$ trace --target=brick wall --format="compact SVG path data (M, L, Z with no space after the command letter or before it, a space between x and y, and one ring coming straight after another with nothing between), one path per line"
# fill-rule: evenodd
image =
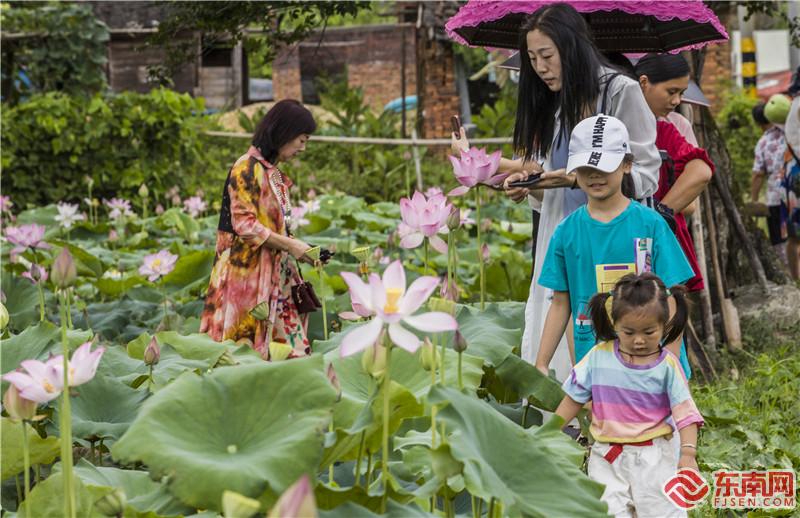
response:
M299 50L295 47L281 49L273 63L273 91L275 100L280 100L290 98L299 100L302 98Z
M456 87L454 54L451 43L434 40L426 40L423 45L420 58L423 62L424 72L422 126L422 137L429 138L440 138L447 137L451 131L450 118L460 113L459 98Z
M724 94L732 89L732 81L733 77L730 40L725 42L713 44L707 46L701 81L701 88L706 97L711 101L711 111L715 116L722 108ZM727 15L721 15L721 21L731 35L736 21L735 16Z

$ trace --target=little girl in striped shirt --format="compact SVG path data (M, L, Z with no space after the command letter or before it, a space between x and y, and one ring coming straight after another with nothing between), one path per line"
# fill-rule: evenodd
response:
M667 289L659 277L651 273L627 275L618 281L612 292L594 294L588 305L598 342L574 368L562 388L567 393L555 413L569 423L587 402L592 401L590 431L594 439L588 464L589 477L606 486L602 497L613 516L686 516L686 512L680 509L667 498L663 491L664 484L676 474L676 467L698 469L696 459L698 426L704 424L689 391L686 377L676 356L663 345L677 339L686 325L688 310L684 287L680 285ZM676 431L680 436L680 458L676 459L676 452L669 440ZM677 308L673 317L669 320L668 298L672 294Z

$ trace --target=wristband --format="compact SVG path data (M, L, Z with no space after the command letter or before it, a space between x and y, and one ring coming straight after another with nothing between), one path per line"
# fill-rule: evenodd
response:
M680 446L682 448L686 447L691 448L695 450L697 450L697 446L693 444L687 443L685 443Z

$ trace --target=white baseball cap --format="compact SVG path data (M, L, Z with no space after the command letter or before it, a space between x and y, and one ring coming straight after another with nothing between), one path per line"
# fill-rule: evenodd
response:
M620 120L610 116L601 114L583 120L573 129L569 145L569 156L567 164L567 174L581 167L591 167L607 173L616 171L626 154L630 153L628 130Z

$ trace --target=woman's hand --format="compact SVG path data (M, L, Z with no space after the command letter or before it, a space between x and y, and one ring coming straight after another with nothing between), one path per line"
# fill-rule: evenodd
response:
M530 192L530 189L523 187L509 187L510 183L527 179L533 173L524 171L510 174L504 181L503 188L507 196L512 200L517 203L526 198Z
M291 238L290 242L287 248L287 250L296 260L308 263L313 265L315 261L306 255L306 252L312 247L306 243L298 239Z
M679 460L678 465L678 469L685 468L691 468L700 471L695 457L693 454L688 454L682 453Z
M470 147L469 142L467 138L465 128L462 126L460 126L459 131L458 137L455 132L451 132L451 152L457 156L460 156L460 151L468 151Z
M577 173L567 174L564 168L553 171L542 173L540 180L536 185L537 189L563 188L565 187L570 188L577 184L576 183Z

